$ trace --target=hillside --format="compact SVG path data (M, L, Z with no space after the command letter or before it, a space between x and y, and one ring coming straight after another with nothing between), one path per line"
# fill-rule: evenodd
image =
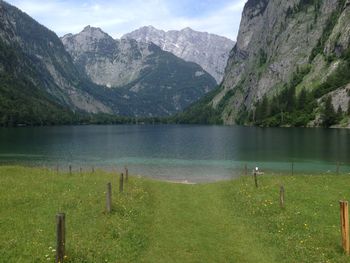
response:
M244 7L237 43L231 52L226 69L222 85L199 103L196 104L180 117L188 122L197 122L202 117L208 122L206 115L211 115L211 121L228 124L241 124L267 126L331 126L337 124L344 126L349 125L350 77L350 2L342 0L295 0L291 1L283 0L249 0ZM197 114L204 111L206 114Z
M0 81L1 97L0 110L2 114L0 125L33 124L44 124L66 122L73 118L73 111L92 113L102 112L111 113L110 108L88 92L89 89L96 89L95 85L79 74L76 69L69 54L65 50L58 37L51 31L41 25L24 13L3 1L0 1Z

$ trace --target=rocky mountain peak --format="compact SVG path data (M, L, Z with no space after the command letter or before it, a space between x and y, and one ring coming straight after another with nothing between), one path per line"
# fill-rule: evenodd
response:
M142 27L144 30L151 31L158 31L158 29L157 29L153 26L151 25L146 26Z
M88 24L79 34L82 36L84 36L92 38L98 40L106 38L111 38L110 36L99 28L97 27L92 27L89 25Z
M61 40L65 47L68 52L72 53L76 53L73 57L73 59L81 53L86 52L98 52L103 53L107 50L112 49L116 44L115 40L110 36L99 28L87 26L79 33L74 35L72 34L68 34L62 37Z
M166 32L162 30L157 29L152 26L147 26L136 30L123 36L123 38L135 39L142 42L152 42L164 50L170 52L179 57L187 61L197 63L205 70L215 78L218 84L222 79L229 54L235 43L231 40L217 35L196 31L188 27L181 30L171 30Z

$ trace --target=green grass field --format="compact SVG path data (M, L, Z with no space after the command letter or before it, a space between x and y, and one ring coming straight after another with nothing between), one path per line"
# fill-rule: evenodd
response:
M350 258L343 254L341 247L339 204L340 199L350 199L350 175L296 176L272 176L264 175L259 178L259 189L255 188L253 178L249 175L236 180L205 184L189 185L168 183L147 179L131 177L123 194L118 193L119 178L117 174L100 171L68 174L43 169L3 166L0 170L0 262L54 262L55 250L55 214L62 211L66 213L66 262L260 262L350 262ZM107 182L111 182L113 189L113 210L111 214L105 214L105 195ZM285 186L286 209L279 208L279 186Z

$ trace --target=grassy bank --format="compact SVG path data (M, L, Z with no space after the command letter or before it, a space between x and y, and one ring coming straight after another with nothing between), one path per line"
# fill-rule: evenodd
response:
M116 174L100 171L69 174L34 168L10 167L0 167L0 262L53 262L55 253L55 214L59 211L66 212L67 230L67 262L349 262L350 258L343 255L340 244L339 209L338 200L343 199L350 199L350 177L345 175L312 176L271 176L265 175L259 178L259 186L257 190L250 176L231 181L208 184L189 185L175 184L138 178L131 178L123 194L118 194L118 178ZM105 214L105 194L107 181L113 184L113 213ZM286 197L286 209L279 208L279 185L284 185Z

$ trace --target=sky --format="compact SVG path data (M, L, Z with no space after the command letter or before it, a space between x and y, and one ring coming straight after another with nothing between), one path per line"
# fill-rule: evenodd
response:
M159 29L166 30L179 30L186 27L190 27L195 30L217 34L235 40L238 32L241 16L244 5L247 0L117 0L113 1L103 0L31 0L5 0L9 3L16 6L42 24L55 32L60 36L69 33L79 33L85 26L90 25L95 27L99 27L114 38L119 38L126 33L130 32L143 26L151 25Z

